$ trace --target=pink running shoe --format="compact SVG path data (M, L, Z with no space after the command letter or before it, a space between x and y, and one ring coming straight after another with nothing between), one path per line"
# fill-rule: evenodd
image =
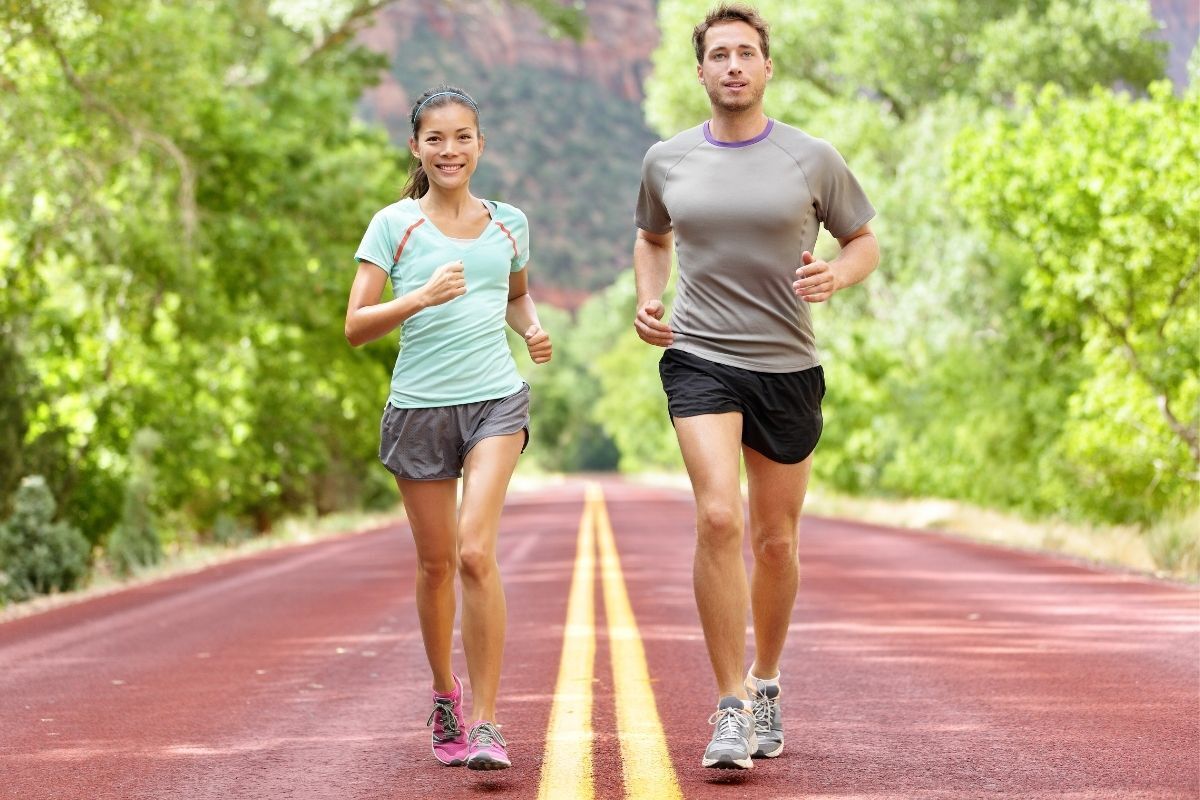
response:
M466 765L471 770L495 770L509 768L511 764L506 749L506 743L493 723L481 720L471 727L468 737L468 753Z
M427 721L427 726L433 725L432 742L432 752L440 763L450 766L460 766L465 763L468 752L467 732L463 710L463 689L460 679L453 675L455 689L450 695L433 694L434 707Z

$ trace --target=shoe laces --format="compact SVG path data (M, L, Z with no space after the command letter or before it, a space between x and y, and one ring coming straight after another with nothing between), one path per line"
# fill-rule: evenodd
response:
M741 730L745 712L735 708L725 708L716 710L709 718L708 724L718 726L714 739L722 741L735 741L742 738Z
M444 736L447 740L457 738L461 732L458 723L458 719L454 712L454 698L434 698L434 707L427 721L427 726L432 725L436 715L442 727Z
M474 726L469 733L469 739L471 743L480 746L489 746L493 744L498 744L505 747L506 742L495 726L489 722L481 722Z
M763 694L758 694L754 697L753 704L753 712L755 720L756 731L770 730L774 720L775 707L778 702L778 698L771 698Z

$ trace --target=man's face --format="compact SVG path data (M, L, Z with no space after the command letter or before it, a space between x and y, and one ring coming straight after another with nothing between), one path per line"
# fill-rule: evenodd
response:
M732 21L713 25L706 33L704 58L698 68L698 75L708 94L713 108L730 112L743 111L761 104L767 82L772 74L771 60L763 57L758 32L746 22Z

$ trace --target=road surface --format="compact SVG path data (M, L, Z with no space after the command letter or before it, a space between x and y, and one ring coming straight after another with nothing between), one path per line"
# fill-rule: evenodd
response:
M414 555L404 526L279 550L0 624L0 798L158 799L545 798L698 798L906 798L1200 798L1200 595L1195 590L936 535L806 517L801 538L802 584L785 657L783 684L788 737L785 754L742 774L699 767L715 699L691 591L692 507L688 493L613 480L573 481L511 496L501 527L501 560L510 618L499 714L515 768L496 774L437 766L428 752L428 677L412 602Z

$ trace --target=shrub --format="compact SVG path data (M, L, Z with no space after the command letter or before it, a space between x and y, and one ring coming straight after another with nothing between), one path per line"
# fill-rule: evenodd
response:
M253 535L252 530L232 516L222 512L216 518L211 529L211 540L216 544L223 546L232 546L247 540Z
M24 478L13 497L13 513L0 527L0 600L15 601L28 599L34 595L73 589L81 583L88 573L90 547L84 536L76 529L63 522L53 521L56 503L43 477L34 475Z
M1151 526L1147 533L1147 547L1157 567L1173 575L1194 580L1200 577L1200 510L1194 510L1189 514L1183 514L1168 516Z
M131 574L135 568L157 563L162 555L162 546L159 538L157 517L152 506L155 478L152 457L161 440L156 431L142 430L135 435L132 450L132 475L126 489L121 519L108 538L107 557L115 574L123 577Z

